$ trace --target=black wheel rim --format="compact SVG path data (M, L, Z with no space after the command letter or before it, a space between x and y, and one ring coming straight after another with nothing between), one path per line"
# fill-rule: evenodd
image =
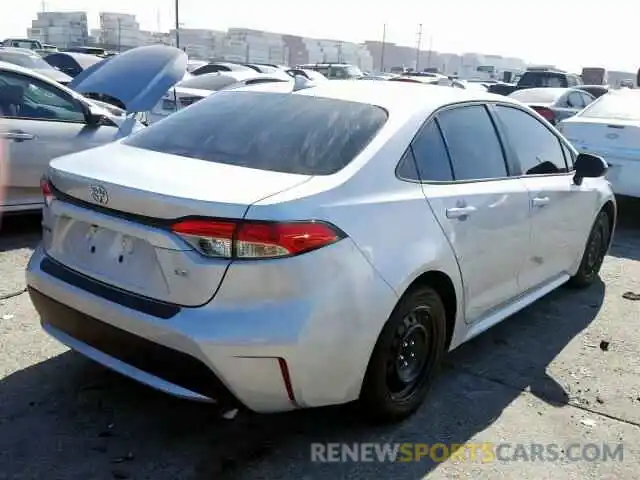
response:
M586 270L589 274L595 274L604 257L604 241L605 243L603 228L600 224L594 231L590 242L587 248L586 265L585 264Z
M420 388L428 377L428 372L433 368L435 361L435 348L436 334L433 321L428 307L417 307L406 315L396 330L393 341L389 349L387 359L387 384L391 397L397 401L405 401Z

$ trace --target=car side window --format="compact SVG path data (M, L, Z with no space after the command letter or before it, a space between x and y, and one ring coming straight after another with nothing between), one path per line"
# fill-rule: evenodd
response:
M585 105L583 101L582 95L576 92L573 92L568 95L568 106L571 108L583 108Z
M507 168L501 145L492 121L484 105L473 105L458 107L443 111L436 116L449 153L453 169L454 179L458 181L503 178L508 176Z
M7 72L0 72L0 109L4 116L16 118L55 121L85 123L85 116L79 103L74 101L72 97L50 85L33 78Z
M568 171L567 165L560 140L556 135L537 119L531 115L517 108L497 105L494 110L509 143L513 149L521 166L522 174L527 175L538 175L564 173Z
M442 135L439 126L435 120L430 120L422 129L413 141L411 146L417 167L420 180L425 181L453 181L453 176L452 167Z
M416 168L416 161L415 163L413 152L411 148L408 148L405 152L397 167L396 173L399 178L405 180L409 180L420 181L420 177Z
M68 57L64 55L53 55L45 59L51 65L60 69L64 71L72 71L75 67L74 62Z
M592 97L585 93L580 93L580 96L581 94L583 100L584 106L586 106L593 102L594 100Z

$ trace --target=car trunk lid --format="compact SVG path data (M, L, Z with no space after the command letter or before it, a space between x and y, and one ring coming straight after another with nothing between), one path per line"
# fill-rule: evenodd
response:
M55 198L45 210L44 221L45 227L44 246L50 256L68 267L96 280L146 297L186 306L197 306L206 303L215 293L230 263L230 259L205 257L170 229L177 219L200 217L242 219L252 203L288 189L308 180L309 176L280 173L220 164L144 150L116 143L54 160L49 168L49 179Z
M178 48L162 45L154 45L135 48L112 57L107 58L85 69L70 82L69 87L82 94L97 94L117 99L123 104L129 113L144 112L151 110L168 90L184 78L186 73L187 55Z
M606 160L615 159L633 161L640 161L640 122L615 120L590 119L582 117L574 117L571 121L563 122L560 129L564 135L579 151L592 153L603 156Z

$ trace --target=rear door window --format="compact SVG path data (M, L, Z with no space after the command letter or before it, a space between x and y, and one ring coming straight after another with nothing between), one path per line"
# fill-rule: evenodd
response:
M403 163L398 172L399 176L410 180L433 181L453 181L453 172L447 150L438 125L435 120L430 120L423 128L411 144L411 148L413 155L412 162L415 157L415 163L417 167L417 178L411 178L412 171L410 167L405 165L406 160L403 159Z
M440 113L437 117L451 160L455 181L491 179L508 177L507 168L501 145L492 121L485 107L480 105L453 108Z
M382 108L369 104L297 94L249 91L222 91L168 117L156 125L133 135L123 142L128 145L149 150L213 162L264 170L306 175L328 175L338 172L353 160L371 141L387 121L387 112Z

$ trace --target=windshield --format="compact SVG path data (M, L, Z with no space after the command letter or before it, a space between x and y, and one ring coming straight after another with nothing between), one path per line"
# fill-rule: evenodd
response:
M609 93L604 95L592 103L584 110L579 115L586 118L622 120L640 121L640 92L631 90L622 94L618 93Z
M307 175L328 175L339 171L349 163L367 146L387 120L387 111L373 105L305 95L248 91L224 91L216 94L168 117L152 127L126 139L124 143L130 146L212 162L278 172Z
M544 88L540 89L520 90L512 93L508 96L524 103L543 103L548 104L553 103L561 96L565 93L565 90L559 90L548 88Z
M53 68L38 55L32 55L12 52L0 51L0 61L2 61L27 68L34 69L50 69Z
M188 88L199 89L213 91L221 90L222 89L238 82L239 80L232 76L222 74L212 73L210 74L205 74L198 76L194 76L180 82L178 86Z

